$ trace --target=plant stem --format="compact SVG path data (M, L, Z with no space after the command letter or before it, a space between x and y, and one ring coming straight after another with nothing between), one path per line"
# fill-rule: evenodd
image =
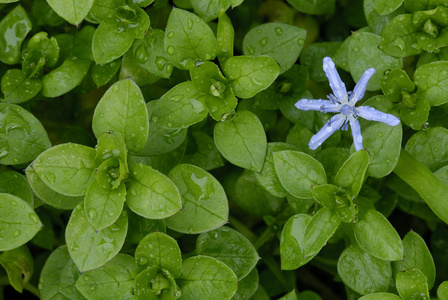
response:
M257 250L265 243L271 239L275 234L274 230L270 227L267 227L265 231L263 233L254 244L255 249Z
M257 239L257 235L256 235L248 228L238 220L235 218L229 215L229 221L232 226L246 237L251 243L255 243L255 242Z
M427 168L404 149L402 149L398 162L393 172L396 174L418 192L435 214L446 223L448 223L448 186L442 182Z

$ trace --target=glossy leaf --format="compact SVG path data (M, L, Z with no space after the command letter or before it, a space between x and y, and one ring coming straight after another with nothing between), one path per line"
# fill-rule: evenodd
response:
M39 285L38 286L41 299L64 299L68 298L77 299L83 299L82 295L75 286L76 283L80 275L79 271L71 259L66 244L53 251L46 261L40 275Z
M373 5L376 11L379 15L385 15L391 13L397 9L403 2L405 0L395 0L391 1L379 0L373 0Z
M96 107L95 110L92 123L92 128L95 135L98 139L104 133L110 131L124 139L128 150L137 152L142 149L146 143L148 135L149 122L148 113L146 108L146 104L139 88L131 79L125 79L116 83L107 90Z
M135 299L132 291L134 284L134 279L138 274L138 267L132 256L125 254L119 254L102 266L94 270L82 273L79 277L76 283L76 286L83 296L84 296L88 299L109 299L111 294L118 297L121 299Z
M31 29L32 25L30 20L25 10L22 6L18 5L3 18L0 23L0 59L3 63L11 65L19 62L21 51L21 45L27 35Z
M433 258L423 238L414 231L410 231L403 239L404 254L402 260L393 262L392 265L394 273L404 272L409 270L416 269L420 270L427 280L427 285L430 290L434 285L436 272L435 265Z
M396 287L400 296L404 299L411 299L417 297L421 299L430 299L427 280L424 274L420 270L416 269L411 269L404 272L398 272L396 279Z
M353 154L350 157L339 170L335 177L334 181L337 186L345 189L352 197L356 197L361 189L364 181L369 164L369 156L367 151L361 150L362 151L357 151Z
M2 102L13 103L20 103L25 102L29 100L38 94L42 87L42 82L40 79L26 78L25 74L21 70L17 69L9 69L6 73L2 78L1 83L1 89L5 97Z
M249 56L234 56L227 59L223 67L223 71L229 80L235 95L240 98L251 98L259 92L268 88L274 81L280 73L280 68L275 60L268 56L259 56L255 57Z
M167 270L174 278L178 278L181 275L182 261L180 249L176 241L171 237L163 233L157 232L153 232L144 237L140 242L135 251L135 260L140 270L156 267L160 270L163 269Z
M259 172L263 165L265 159L267 147L267 139L262 124L256 115L249 111L243 110L239 110L230 121L221 122L216 124L214 130L214 139L216 146L222 155L233 164L243 168Z
M312 198L312 186L326 183L326 177L325 170L319 162L307 154L301 152L290 150L274 152L274 165L280 181L283 187L294 196L300 198Z
M207 115L207 110L197 90L191 81L187 81L173 87L159 99L152 114L151 121L157 125L157 126L169 129L176 129L189 127L191 125L202 121Z
M205 133L201 131L194 131L191 133L192 139L188 139L188 143L193 144L197 146L197 151L191 154L189 153L184 154L182 163L188 163L199 167L207 171L215 169L224 166L224 160L222 156L218 150L214 142L212 137Z
M176 283L174 278L167 270L163 269L160 270L158 267L148 267L137 275L134 282L134 294L137 300L158 299L178 299L181 295L180 290Z
M243 42L243 51L244 55L249 55L253 56L266 55L270 56L275 59L280 66L280 73L283 73L290 69L297 60L305 42L306 34L306 30L299 27L281 23L272 22L260 25L253 28L245 35Z
M96 167L94 160L96 153L95 149L77 144L68 143L53 147L44 152L33 162L32 167L36 173L45 184L58 193L70 196L80 196L85 195L88 187L94 176L94 170Z
M196 242L196 253L199 255L203 255L213 257L225 263L237 276L239 280L245 278L254 267L260 258L259 257L255 248L242 234L235 230L227 227L221 227L221 228L205 233L200 234Z
M141 164L135 164L132 168L132 178L127 186L128 194L126 198L126 202L130 209L139 215L149 219L163 219L173 215L179 211L182 207L181 195L173 182L167 177L158 171L148 166Z
M0 140L0 163L6 165L14 165L27 163L33 160L43 151L52 145L44 128L37 118L32 114L18 105L12 104L6 104L0 103L0 134L2 137Z
M222 262L214 258L206 256L196 256L184 260L182 266L182 274L176 281L181 289L183 299L187 299L210 298L218 300L231 298L237 292L237 277L229 267Z
M47 3L51 6L54 11L68 22L74 25L78 25L85 18L92 6L95 0L47 0Z
M170 14L166 28L164 44L164 48L170 62L176 67L183 70L187 70L194 66L195 61L205 61L214 59L216 56L216 39L211 29L204 21L196 15L185 10L174 8Z
M25 201L14 195L4 193L0 193L0 206L3 212L8 212L8 214L3 213L0 222L0 251L7 251L18 247L26 243L33 238L43 225L42 224L38 216L30 206Z
M448 97L445 91L448 89L448 71L445 70L448 68L448 62L444 61L439 61L441 62L437 62L426 64L416 69L414 76L414 80L417 87L417 93L425 98L429 101L432 106L438 106L448 102Z
M415 85L410 79L405 71L401 69L394 69L387 74L382 77L380 83L383 94L390 100L394 102L398 102L402 97L402 90L406 91L411 92L415 89Z
M354 231L355 237L362 249L363 249L371 255L384 260L392 261L403 260L403 244L400 237L394 228L383 215L375 210L370 209L362 215L359 221L355 224Z
M401 300L402 298L394 294L388 293L373 293L368 295L359 298L359 300Z
M128 227L128 220L127 213L123 211L117 221L110 226L100 231L95 230L90 224L85 213L83 204L78 204L72 213L68 222L65 236L70 256L80 271L88 271L100 267L117 255L123 245L126 235Z
M381 41L379 45L379 49L390 55L401 57L410 56L419 54L422 50L418 43L417 37L416 33L420 30L413 25L413 16L410 14L403 14L395 17L387 24L382 33Z
M210 1L192 1L191 4L196 14L200 16L207 23L217 18L219 15L227 10L231 4L231 0L212 0Z
M53 70L49 73L44 76L42 80L43 85L42 90L42 94L47 97L53 98L58 97L70 91L80 84L83 79L86 75L89 69L90 65L90 61L85 59L76 59L74 58L66 60L59 68Z
M251 272L245 277L241 280L238 281L238 289L236 293L233 297L232 299L234 300L238 300L249 299L254 295L259 286L259 274L257 268L253 268Z
M34 208L34 197L26 178L21 174L17 172L13 171L8 171L0 173L0 193L5 193L13 195L18 197L28 203L31 208Z
M344 250L339 258L337 267L339 275L346 285L358 293L362 295L381 292L386 292L389 288L390 283L392 279L392 271L390 262L379 259L372 256L355 246L349 246Z
M231 21L229 17L225 14L221 14L218 19L217 38L217 55L222 66L228 58L233 56L234 46L234 38L235 32Z
M322 0L287 0L288 3L296 9L301 12L308 14L317 15L330 14L334 11L335 1L333 0L328 1Z
M8 251L3 252L0 256L0 262L1 266L5 269L8 275L9 282L16 291L22 293L24 285L28 283L33 273L34 269L34 265L33 258L30 252L26 246L22 246Z
M91 75L93 80L97 87L100 87L105 85L112 80L112 78L116 75L119 70L121 66L121 60L117 59L106 64L96 64L92 66L91 71Z
M167 227L178 232L193 234L208 231L219 227L226 223L228 219L229 208L226 195L220 183L209 173L193 165L181 164L173 168L169 173L169 177L175 184L179 190L182 197L183 209L179 212L166 220Z

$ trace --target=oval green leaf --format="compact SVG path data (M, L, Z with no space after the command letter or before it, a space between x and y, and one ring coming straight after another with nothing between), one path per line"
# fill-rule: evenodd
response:
M423 299L430 299L428 287L427 279L423 273L418 269L411 269L404 272L399 272L396 277L396 287L400 296L404 299L414 299L418 298Z
M282 270L294 270L298 268L308 262L312 257L304 258L303 250L303 246L305 235L305 230L307 226L310 222L312 218L311 216L304 214L299 214L291 217L286 223L283 228L280 239L280 250L281 266Z
M90 224L85 213L83 204L78 204L71 215L67 225L65 235L70 255L75 264L81 272L88 271L100 267L113 258L120 250L123 245L126 235L128 227L128 219L127 214L124 210L116 222L110 226L100 231L95 230Z
M34 208L34 196L25 176L17 172L13 171L7 171L0 174L0 193L5 193L13 195L18 197L28 203L31 208Z
M425 64L417 68L414 74L414 81L417 88L417 93L428 100L432 106L438 106L448 102L448 96L446 92L448 89L448 61L439 61L436 62Z
M1 89L4 95L3 102L12 103L21 103L29 100L39 93L42 87L42 81L39 79L30 78L26 78L25 74L21 70L17 69L9 69L6 73L2 78L1 83Z
M166 220L167 227L173 230L184 233L194 234L212 230L221 226L227 222L229 210L227 197L221 184L209 173L195 166L186 164L180 164L173 168L169 173L169 177L176 185L179 190L182 197L183 206L183 210Z
M233 164L243 168L259 172L263 165L265 159L267 147L267 140L263 126L257 116L252 112L245 110L239 110L230 121L220 122L215 125L214 132L214 139L216 146L222 155Z
M34 237L43 225L37 215L27 202L16 196L4 193L0 193L0 207L3 212L0 219L0 251L5 251L16 248L26 243Z
M395 17L387 24L382 33L381 41L378 48L388 54L398 57L405 57L419 54L422 50L418 43L417 36L418 28L413 25L413 14L403 14Z
M132 179L129 180L127 188L128 192L126 199L126 203L131 210L139 215L149 219L163 219L171 216L178 212L182 207L181 196L176 186L168 177L149 166L141 164L135 164L132 168Z
M92 7L94 0L47 0L47 2L54 11L60 16L68 22L74 25L80 24L84 18L85 18Z
M369 166L369 153L365 150L360 150L362 151L357 151L351 155L349 159L345 162L336 175L334 181L336 186L343 188L354 198L357 196L363 185L367 170Z
M130 79L125 79L117 82L108 89L96 106L92 122L92 128L95 135L98 139L104 132L112 132L124 139L128 150L136 152L142 149L145 145L148 137L149 119L145 101L139 87Z

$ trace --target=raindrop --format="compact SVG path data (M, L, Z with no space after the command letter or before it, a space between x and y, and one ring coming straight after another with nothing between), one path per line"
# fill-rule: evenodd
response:
M89 288L91 291L95 291L96 289L96 287L94 286L90 286L90 288Z
M33 213L31 213L30 212L29 217L34 223L38 223L39 221L39 216L38 218L37 214Z
M174 37L175 36L175 32L171 31L167 34L167 38L170 39Z
M85 276L84 279L84 281L89 281L90 279L90 277L89 276Z
M167 125L170 129L173 125L171 122L168 122Z
M175 50L173 46L169 46L167 49L167 53L170 55L174 55Z
M260 40L259 43L261 46L265 46L268 42L268 38L264 38Z
M158 70L162 71L167 63L168 63L168 60L166 58L162 57L156 57L156 60L155 60L157 68L158 68Z
M190 28L190 31L193 27L193 20L189 18L187 21L187 26L189 30Z
M18 230L14 232L14 237L17 237L22 233Z
M144 265L148 263L148 259L145 257L141 257L139 260L139 264L142 265Z
M249 53L249 54L253 55L255 50L254 47L253 47L249 45L248 47L247 45L247 49Z
M12 206L16 206L17 204L17 202L15 201L10 201L10 203Z
M385 162L386 164L390 164L391 160L390 159L386 159Z
M146 62L149 58L149 55L145 46L145 45L141 44L137 49L135 53L136 60L140 63L142 64Z
M119 88L118 85L114 85L113 89L111 89L115 92L118 92Z
M298 41L298 45L303 45L305 42L305 40L303 39L299 39Z
M97 217L97 213L95 209L91 208L88 210L89 219L91 219L91 220L96 218Z
M276 30L275 31L277 35L281 35L283 32L282 28L278 27L274 29Z

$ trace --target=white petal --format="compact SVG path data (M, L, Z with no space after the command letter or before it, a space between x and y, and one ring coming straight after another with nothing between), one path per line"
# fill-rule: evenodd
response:
M375 73L377 71L373 68L369 68L371 69L366 70L360 79L357 83L350 97L350 102L351 100L352 105L355 105L357 101L362 99L366 90L366 87L369 80Z
M376 121L382 122L391 126L395 126L399 124L400 120L396 117L390 114L389 114L379 111L372 107L366 106L361 106L356 108L358 115L367 120Z
M325 112L339 112L340 104L338 103L333 103L333 102L329 100L317 99L316 100L300 99L295 105L297 108L305 111L312 110L320 111Z
M341 101L347 98L347 91L344 83L341 79L337 71L334 63L330 57L324 57L323 62L323 69L325 72L330 84L330 86L334 94L338 100L339 101Z
M352 116L350 116L349 120L351 128L353 138L354 142L354 146L356 151L364 149L363 148L363 139L361 134L361 130L360 126L359 121Z
M346 119L346 116L342 115L343 114L339 114L334 116L323 126L321 130L312 137L309 143L309 145L310 149L314 150L318 148L325 140L341 127Z

